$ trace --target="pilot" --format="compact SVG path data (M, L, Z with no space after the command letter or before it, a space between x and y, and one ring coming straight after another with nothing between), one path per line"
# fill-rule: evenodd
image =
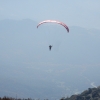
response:
M52 46L50 44L49 46L49 50L51 50Z

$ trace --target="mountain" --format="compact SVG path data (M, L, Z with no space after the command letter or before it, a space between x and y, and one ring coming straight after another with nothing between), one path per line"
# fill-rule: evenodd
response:
M20 98L24 98L22 97L29 98L27 97L33 98L37 98L46 99L44 98L53 99L57 99L62 97L71 96L69 95L80 93L87 88L96 87L100 84L99 76L100 64L100 45L99 47L100 41L100 30L94 29L88 29L80 27L74 26L69 26L70 31L68 34L65 28L60 25L52 24L46 24L42 25L37 29L36 25L37 27L38 22L29 19L25 19L23 20L1 20L0 23L0 95L1 97L5 96L14 97L17 95ZM49 51L49 44L53 45L52 49L53 50Z
M89 89L84 91L80 94L76 95L73 95L69 98L64 98L66 99L62 98L64 100L100 100L100 86L96 88L89 88Z

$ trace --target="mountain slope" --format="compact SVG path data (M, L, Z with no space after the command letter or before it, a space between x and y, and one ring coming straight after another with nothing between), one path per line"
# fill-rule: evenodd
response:
M96 88L89 88L89 89L85 91L80 94L76 95L73 95L69 98L63 99L66 100L100 100L100 86Z

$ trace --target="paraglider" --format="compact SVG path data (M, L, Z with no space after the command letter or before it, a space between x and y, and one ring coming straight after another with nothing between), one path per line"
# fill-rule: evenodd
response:
M68 27L65 23L55 20L45 20L41 22L37 25L37 29L41 24L48 23L54 23L62 25L67 31L68 32L69 32L69 28ZM49 49L51 52L52 45L49 45Z
M61 25L66 28L67 32L69 32L69 29L67 25L62 22L54 20L46 20L41 22L37 25L37 29L41 24L48 23L56 23Z

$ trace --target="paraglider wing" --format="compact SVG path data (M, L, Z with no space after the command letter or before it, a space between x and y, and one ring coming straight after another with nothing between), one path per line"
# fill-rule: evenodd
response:
M37 28L42 24L51 22L49 23L56 23L61 25L65 27L68 32L69 32L69 27L68 29L67 25L62 22L54 20L47 20L40 22L37 26Z

